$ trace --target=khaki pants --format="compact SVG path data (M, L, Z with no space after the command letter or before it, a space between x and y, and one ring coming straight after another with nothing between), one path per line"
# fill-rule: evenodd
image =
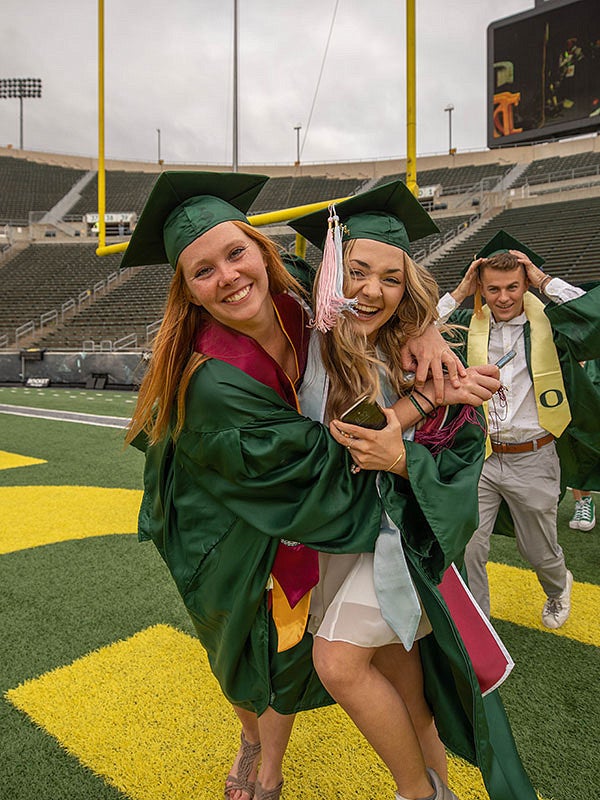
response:
M564 556L557 538L557 508L560 489L560 467L554 442L534 451L516 454L492 454L485 462L478 487L479 509L479 526L466 548L465 561L470 589L486 616L490 615L489 587L486 569L490 545L490 538L502 498L507 502L514 522L517 546L521 555L534 568L539 581L548 597L559 597L566 585L566 568Z

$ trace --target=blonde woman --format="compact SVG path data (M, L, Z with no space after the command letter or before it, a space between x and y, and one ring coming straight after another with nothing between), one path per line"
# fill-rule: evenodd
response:
M380 474L379 487L382 497L391 497L381 516L381 530L374 553L321 556L321 580L313 596L314 664L324 685L352 719L388 767L397 786L396 800L458 800L448 787L445 749L439 735L450 748L479 765L492 800L534 800L535 794L520 763L509 728L496 693L484 699L473 677L473 666L437 587L445 571L461 555L477 523L477 481L484 459L484 426L482 414L474 409L500 388L496 366L471 367L458 390L448 384L443 405L437 402L432 380L416 390L413 376L405 373L400 355L403 343L436 321L437 288L433 278L410 258L410 241L433 231L431 220L401 182L394 182L338 204L333 213L343 233L343 297L333 297L331 288L335 283L327 272L327 253L316 281L316 323L322 334L311 343L312 352L300 398L305 412L329 422L332 435L353 456L355 476L376 468L381 433L340 421L344 411L364 394L383 405L388 426L399 421L406 437L389 472ZM327 212L318 212L291 222L294 228L320 247L327 231Z

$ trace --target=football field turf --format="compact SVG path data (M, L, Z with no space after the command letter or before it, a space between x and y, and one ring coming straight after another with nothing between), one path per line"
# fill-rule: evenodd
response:
M151 543L139 544L135 535L143 462L140 452L122 448L122 429L0 413L0 800L214 800L222 795L223 781L237 749L239 729L219 691L169 574ZM600 659L600 529L587 533L568 530L573 501L567 496L560 507L559 537L575 579L572 618L557 632L545 630L539 620L544 597L530 569L520 560L512 540L495 540L490 570L495 624L517 665L501 690L519 749L534 786L545 800L596 800L600 795L599 715ZM284 798L362 798L393 798L393 787L386 771L339 708L333 707L299 715L286 756ZM14 389L0 387L0 406L24 406L127 418L133 408L133 395L126 393ZM476 769L451 758L450 782L462 800L488 800Z

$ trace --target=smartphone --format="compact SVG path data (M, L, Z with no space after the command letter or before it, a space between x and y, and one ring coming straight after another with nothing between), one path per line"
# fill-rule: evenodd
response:
M503 355L495 364L499 369L503 367L513 359L516 355L516 350L510 350Z
M375 402L369 400L366 395L358 400L340 416L340 421L372 429L379 430L387 426L387 419L380 406Z

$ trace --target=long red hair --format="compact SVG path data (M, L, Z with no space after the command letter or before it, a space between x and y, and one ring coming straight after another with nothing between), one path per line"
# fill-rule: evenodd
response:
M178 261L170 287L163 320L154 340L152 354L147 372L142 381L136 406L125 439L128 444L142 431L146 434L150 444L155 444L170 432L175 439L181 432L185 418L185 397L192 375L209 357L194 350L196 336L208 312L193 303ZM233 219L234 224L256 243L264 256L271 295L290 291L302 296L304 292L298 283L285 268L277 246L270 239L250 225ZM173 430L169 431L174 406L176 409L176 418Z

